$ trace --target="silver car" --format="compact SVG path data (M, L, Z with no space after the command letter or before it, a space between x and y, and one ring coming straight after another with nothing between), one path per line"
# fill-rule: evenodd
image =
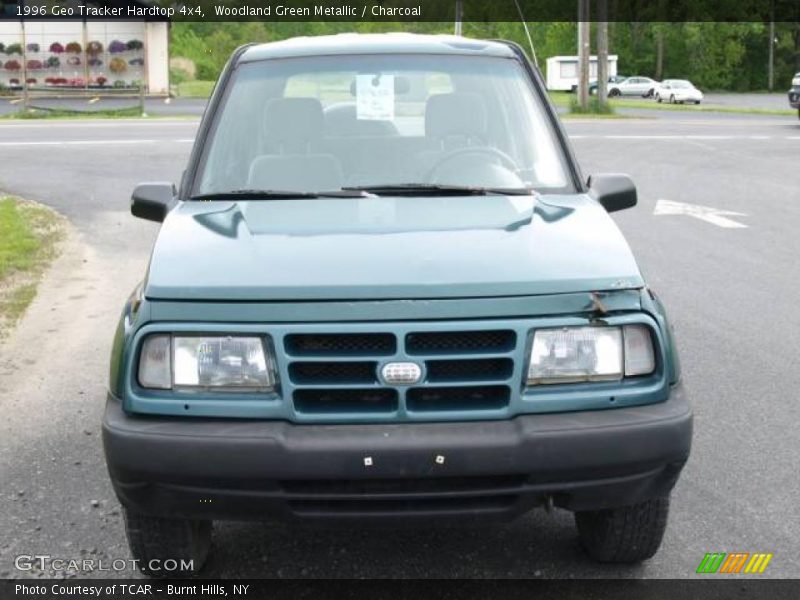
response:
M612 97L617 96L641 96L646 98L652 96L655 89L660 83L648 77L634 76L626 79L620 82L609 85L608 95Z

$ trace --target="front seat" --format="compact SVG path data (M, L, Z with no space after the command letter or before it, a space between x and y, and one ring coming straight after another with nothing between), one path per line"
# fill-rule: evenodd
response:
M486 138L487 128L487 112L483 97L476 93L464 92L455 92L430 96L426 102L425 121L425 134L429 144L444 152L475 145L485 146L487 142Z
M263 189L293 191L322 191L337 190L342 187L343 177L341 165L335 155L318 152L319 142L323 138L324 121L321 103L316 98L277 98L267 103L264 110L261 129L263 154L253 160L249 168L248 186L255 189Z

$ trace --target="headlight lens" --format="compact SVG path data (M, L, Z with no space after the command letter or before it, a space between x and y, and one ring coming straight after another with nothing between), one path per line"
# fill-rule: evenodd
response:
M527 380L528 385L619 380L624 376L633 376L651 373L655 368L655 356L649 329L642 325L629 325L622 327L573 327L537 330L534 335Z
M274 388L273 370L262 338L254 336L184 336L152 335L145 339L142 349L139 366L139 382L143 387L159 389L184 388L210 388L222 391L244 391L251 390L266 391Z
M792 79L792 85L795 86L800 86L800 77L796 77Z

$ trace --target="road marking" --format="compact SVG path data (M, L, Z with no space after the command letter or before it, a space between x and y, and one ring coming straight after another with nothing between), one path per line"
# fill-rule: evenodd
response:
M656 204L653 214L661 216L666 215L683 215L693 217L712 224L722 228L746 228L749 226L726 217L731 216L738 216L743 217L748 216L744 213L732 211L705 206L672 201L663 199L659 199Z
M0 147L45 146L93 145L131 145L142 144L165 143L192 143L195 139L185 139L161 140L148 139L118 140L80 140L58 141L32 141L0 142Z
M658 141L665 140L670 141L679 140L701 140L705 141L722 140L754 140L763 141L776 139L795 140L800 140L800 136L779 136L757 135L730 135L698 134L676 135L642 134L639 135L629 134L601 135L589 134L576 134L568 136L572 139L598 139L621 140L637 140Z

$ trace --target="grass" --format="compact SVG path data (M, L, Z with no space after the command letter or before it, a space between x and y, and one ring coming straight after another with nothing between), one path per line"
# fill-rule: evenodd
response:
M30 108L26 111L20 110L16 112L1 116L0 119L10 120L31 119L86 119L109 118L122 118L141 117L141 110L138 106L128 108L107 110L103 109L92 111L79 111L56 109L52 109Z
M57 243L63 236L64 229L61 217L49 209L37 204L6 196L0 196L0 339L4 336L22 315L34 297L39 279L47 266L57 253Z
M176 85L178 97L197 98L209 98L216 82L212 81L192 80L194 81L186 81L179 83Z
M612 109L631 108L635 109L662 110L697 112L713 112L777 116L794 116L797 112L793 109L770 109L708 105L690 105L659 103L651 99L609 99L609 105ZM570 108L575 100L575 94L566 92L550 91L550 98L556 106Z

